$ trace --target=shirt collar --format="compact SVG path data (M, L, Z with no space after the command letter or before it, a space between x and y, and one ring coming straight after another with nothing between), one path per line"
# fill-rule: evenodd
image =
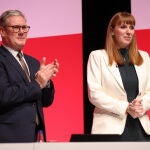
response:
M18 51L15 50L11 48L6 46L6 45L3 44L3 45L15 58L17 55ZM22 51L21 52L23 55Z

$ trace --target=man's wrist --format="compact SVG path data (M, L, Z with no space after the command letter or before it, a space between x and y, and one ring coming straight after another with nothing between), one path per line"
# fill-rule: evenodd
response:
M49 79L45 87L46 88L50 88L51 84L50 86L50 81Z

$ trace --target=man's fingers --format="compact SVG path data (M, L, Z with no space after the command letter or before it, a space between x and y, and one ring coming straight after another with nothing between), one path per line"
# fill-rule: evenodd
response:
M40 65L40 68L46 65L46 57L43 57Z

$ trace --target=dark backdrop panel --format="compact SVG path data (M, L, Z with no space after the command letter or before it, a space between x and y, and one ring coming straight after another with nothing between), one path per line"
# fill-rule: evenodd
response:
M130 0L82 0L82 7L83 27L83 62L84 68L83 72L84 78L84 132L85 134L89 134L91 130L92 120L93 108L94 108L90 102L89 101L87 91L86 71L86 67L89 54L92 50L103 48L104 48L104 46L106 31L108 23L113 14L119 11L126 11L131 12L131 7Z

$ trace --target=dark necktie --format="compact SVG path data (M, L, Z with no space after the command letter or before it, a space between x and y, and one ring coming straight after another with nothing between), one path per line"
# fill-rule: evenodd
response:
M17 55L17 57L18 57L22 67L29 81L31 81L30 78L29 72L26 64L23 58L23 56L20 50Z

